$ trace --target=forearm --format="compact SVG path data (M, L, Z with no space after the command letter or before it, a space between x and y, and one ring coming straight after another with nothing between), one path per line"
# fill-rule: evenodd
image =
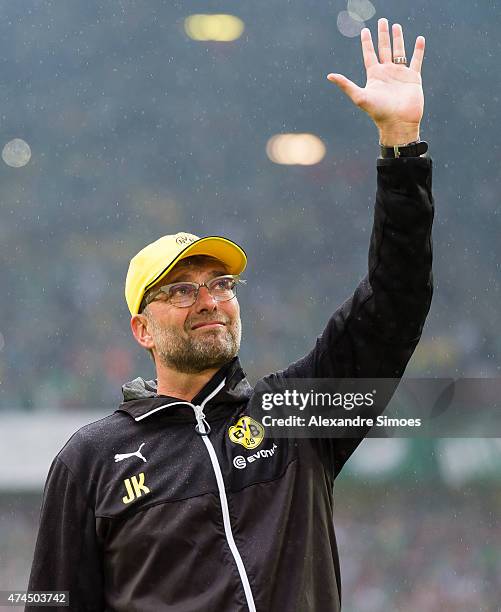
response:
M431 253L431 228L433 217L433 201L431 191L431 160L427 158L409 158L405 159L379 159L374 224L369 251L369 271L350 299L334 312L310 353L282 372L287 377L397 377L401 376L419 338L432 296Z
M431 230L434 212L431 189L432 163L430 158L409 158L394 160L377 160L378 183L374 227L369 256L369 277L373 298L366 305L368 318L383 337L392 342L419 337L430 304L432 291L432 278L431 267L432 257Z

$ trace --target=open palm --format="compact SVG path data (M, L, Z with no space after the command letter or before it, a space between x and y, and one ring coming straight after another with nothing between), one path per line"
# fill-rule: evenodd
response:
M416 40L413 56L409 67L403 64L395 64L392 60L396 57L405 57L405 49L402 29L399 24L394 24L392 29L393 37L393 53L391 45L387 19L379 19L378 24L378 41L379 61L375 52L369 28L364 28L361 33L362 50L367 76L366 87L361 88L341 74L329 74L327 78L338 85L355 104L369 114L381 131L393 125L419 126L423 114L424 99L420 72L424 55L425 41L421 35Z

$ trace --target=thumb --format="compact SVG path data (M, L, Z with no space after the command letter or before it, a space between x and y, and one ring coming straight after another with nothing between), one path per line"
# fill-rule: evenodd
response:
M331 73L327 75L327 79L332 82L336 84L358 107L363 99L363 89L359 87L354 83L350 80L344 76L340 74Z

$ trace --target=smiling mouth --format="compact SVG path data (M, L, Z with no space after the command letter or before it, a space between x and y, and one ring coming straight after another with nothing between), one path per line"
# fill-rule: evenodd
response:
M224 323L217 321L210 321L212 322L199 323L192 327L192 330L201 329L201 328L212 329L220 327L224 327L225 325Z

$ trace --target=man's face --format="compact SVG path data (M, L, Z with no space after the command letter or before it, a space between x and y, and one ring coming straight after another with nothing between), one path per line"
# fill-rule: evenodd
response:
M210 368L219 367L237 355L240 347L241 335L240 309L236 298L223 302L216 302L205 287L201 287L195 303L189 307L177 307L163 301L165 294L160 294L157 299L150 303L144 312L147 319L147 328L154 341L155 358L165 365L185 373L197 373ZM209 259L191 263L188 259L182 261L164 278L154 288L176 282L188 281L202 283L221 275L228 274L224 264Z

